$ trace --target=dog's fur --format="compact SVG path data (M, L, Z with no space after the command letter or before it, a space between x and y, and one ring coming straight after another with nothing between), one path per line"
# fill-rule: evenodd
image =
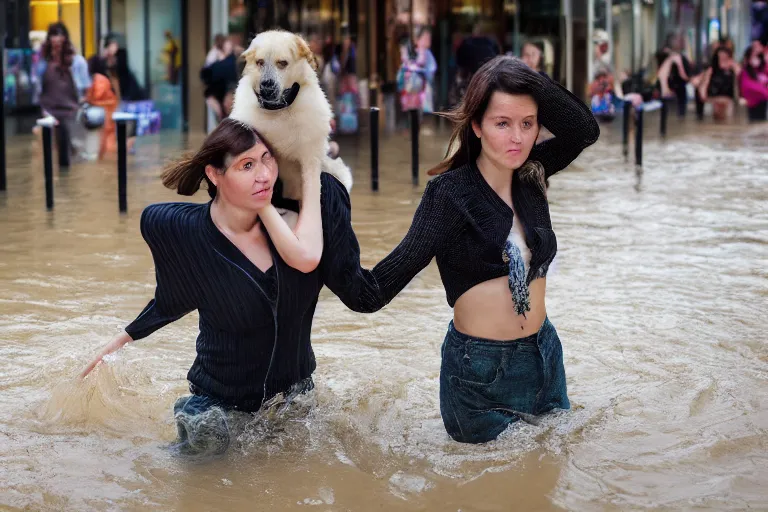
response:
M277 159L280 177L283 183L283 195L288 198L301 199L301 171L312 167L321 169L337 177L349 191L352 186L352 173L340 159L332 159L327 156L332 110L320 86L316 71L317 63L307 43L298 35L284 31L268 31L258 34L241 57L244 61L243 72L235 93L234 104L230 117L253 127L267 140ZM267 109L263 100L264 84L277 82L280 98L289 92L295 83L301 88L292 103L286 107L284 100L278 109Z

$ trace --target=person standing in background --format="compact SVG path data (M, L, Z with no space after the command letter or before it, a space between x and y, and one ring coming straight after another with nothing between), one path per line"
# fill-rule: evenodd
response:
M457 71L452 85L449 90L449 106L456 106L465 95L468 84L472 77L484 63L501 53L500 47L495 39L485 34L484 26L478 24L471 35L463 39L456 51L456 61Z
M59 150L59 164L65 164L69 160L65 155L67 150L78 155L84 146L84 128L76 122L77 113L87 89L91 87L91 79L89 74L87 61L77 53L70 39L68 30L63 23L54 23L49 26L47 37L42 49L42 59L37 63L35 71L40 103L44 116L53 116L58 123L57 140Z
M225 57L224 46L225 42L227 38L222 34L217 34L214 38L214 43L212 47L208 53L205 60L205 65L206 67L224 58Z
M421 101L423 113L434 113L434 78L438 68L436 60L431 50L432 36L431 28L426 26L420 29L416 42L417 62L423 70L425 78L425 86Z
M342 133L357 133L358 127L359 91L356 72L356 46L350 34L348 24L344 23L341 28L342 42L337 48L336 53L338 57L339 69L337 112L338 121L337 123L338 131Z
M544 49L542 43L528 42L524 43L521 53L522 60L532 69L544 76L549 76L543 71L544 65Z
M88 59L88 68L91 75L95 72L108 72L103 74L111 79L111 70L116 70L117 58L117 53L119 49L119 45L115 34L108 34L104 39L101 52L95 54ZM119 85L115 90L119 94Z
M229 115L231 109L233 92L239 78L237 68L237 55L234 50L233 43L223 35L217 35L214 46L208 54L205 67L201 71L200 76L206 87L205 92L206 103L214 112L217 123Z

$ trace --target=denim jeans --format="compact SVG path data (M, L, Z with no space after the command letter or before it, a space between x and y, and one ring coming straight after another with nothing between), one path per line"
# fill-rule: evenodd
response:
M253 404L246 402L242 406L224 402L208 395L195 385L190 384L190 390L193 394L179 398L174 405L174 418L176 422L178 438L170 449L183 455L201 457L215 456L225 453L230 443L231 434L228 413L243 408L248 411ZM260 412L277 407L288 407L297 396L311 391L314 387L313 379L309 377L294 384L284 392L277 395L264 402Z
M497 341L471 337L457 331L451 321L442 348L442 362L440 376L440 410L446 430L455 441L470 443L483 443L494 439L512 423L527 415L538 415L556 408L569 409L562 348L557 332L546 318L538 333L521 339L509 341Z
M226 413L230 409L214 398L203 394L194 394L179 398L174 405L174 418L176 422L178 437L171 449L183 455L194 456L213 456L223 454L228 448L230 441L230 435Z

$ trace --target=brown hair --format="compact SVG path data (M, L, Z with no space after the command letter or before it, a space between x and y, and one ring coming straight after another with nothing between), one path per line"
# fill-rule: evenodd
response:
M226 171L228 158L233 157L247 151L257 144L263 142L271 152L270 146L253 128L241 122L228 118L222 121L206 138L198 152L188 154L165 168L161 176L163 185L171 189L175 189L181 195L192 196L199 190L201 182L205 180L210 198L216 198L216 188L206 175L205 170L207 165L211 165L222 173Z
M222 34L216 34L214 38L214 44L213 46L218 49L223 51L224 43L226 42L226 38L227 37Z
M61 47L59 64L65 68L70 68L74 60L75 53L75 49L70 39L69 32L66 26L63 23L57 22L49 25L47 33L46 40L41 49L42 56L46 61L50 61L53 56L53 48L49 38L56 36L64 36L65 40Z
M427 172L433 176L475 161L480 154L482 147L480 139L475 135L471 125L473 121L480 123L486 111L493 93L498 91L510 94L525 94L536 98L535 93L541 86L542 77L535 71L531 69L519 58L507 56L497 56L484 64L473 76L461 101L454 110L438 113L453 122L454 126L447 152L443 161ZM527 161L521 169L520 178L532 175L536 184L544 185L544 170L538 162Z

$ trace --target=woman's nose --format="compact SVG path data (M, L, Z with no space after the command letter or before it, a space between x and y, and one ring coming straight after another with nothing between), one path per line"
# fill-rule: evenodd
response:
M269 167L263 164L260 164L255 175L255 179L259 182L268 182L270 178L271 173Z

